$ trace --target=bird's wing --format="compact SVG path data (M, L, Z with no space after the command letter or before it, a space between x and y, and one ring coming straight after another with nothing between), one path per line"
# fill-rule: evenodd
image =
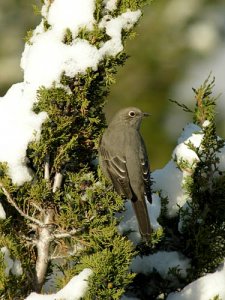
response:
M151 187L150 174L150 170L149 163L146 150L145 145L141 136L141 140L140 151L139 153L141 166L142 174L145 190L145 194L149 202L152 203Z
M130 186L128 174L126 165L126 161L125 157L118 155L116 155L109 151L108 152L102 144L99 149L100 155L100 162L103 172L112 182L115 189L117 193L121 195L122 194L128 198L131 199L132 195L132 192Z

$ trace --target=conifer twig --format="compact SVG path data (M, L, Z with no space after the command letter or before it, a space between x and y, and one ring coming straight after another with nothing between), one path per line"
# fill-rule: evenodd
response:
M40 212L43 210L38 204L32 201L29 203L36 209Z
M43 223L35 218L30 216L22 211L18 206L11 196L10 194L6 189L2 183L0 181L0 187L2 190L9 204L14 207L21 216L30 221L33 223L34 223L40 226L41 228L44 224Z

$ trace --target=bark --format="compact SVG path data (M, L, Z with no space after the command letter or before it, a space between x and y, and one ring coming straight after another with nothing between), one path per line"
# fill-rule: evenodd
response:
M62 173L56 173L54 180L53 188L53 192L54 194L57 190L58 188L59 190L62 184L63 177Z
M38 228L38 238L36 244L37 250L36 271L36 278L35 291L39 293L41 290L44 283L47 270L49 261L49 254L50 244L52 240L52 235L51 235L54 212L54 210L52 209L47 209L45 212L44 219L43 224L44 222L44 226Z
M48 181L49 181L50 177L50 168L49 159L49 155L47 155L45 160L44 173L44 179Z

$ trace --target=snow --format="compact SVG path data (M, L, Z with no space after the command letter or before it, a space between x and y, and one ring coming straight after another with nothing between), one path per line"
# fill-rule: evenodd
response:
M152 272L156 271L165 279L174 279L173 275L170 272L171 269L176 268L181 272L179 273L182 278L186 277L188 268L190 268L190 259L186 257L182 254L176 251L160 251L148 256L136 256L132 261L130 268L131 272L140 273L147 275ZM138 298L129 297L125 295L120 300L138 300ZM210 300L205 298L195 298L189 297L191 298L184 298L184 300ZM183 300L183 298L176 297L178 298L167 298L167 300ZM223 283L224 285L225 280L224 278Z
M2 246L1 251L4 255L5 271L5 275L8 276L10 271L13 266L13 261L10 256L10 253L7 247L3 247Z
M140 234L136 217L134 214L134 212L131 201L129 199L125 204L125 211L116 215L119 220L121 217L121 221L118 226L118 229L121 234L123 234L129 231L131 231L128 235L129 239L135 244L138 244L142 239ZM150 216L151 225L154 231L160 228L162 228L161 227L157 221L158 216L159 217L161 209L161 202L159 197L157 194L153 194L152 197L152 201L151 205L147 200L146 202L149 216Z
M87 41L79 38L74 39L72 43L68 45L62 42L62 36L58 34L58 28L53 22L51 29L45 32L42 23L34 33L31 39L31 44L26 44L21 62L21 66L24 70L24 80L27 82L31 82L37 87L43 85L48 88L54 83L59 86L61 77L64 72L68 77L73 77L79 73L85 73L88 67L96 70L98 65L105 55L116 55L123 50L123 47L121 39L121 33L122 29L129 29L136 23L141 15L140 11L133 12L129 11L107 22L108 16L106 16L99 26L106 29L106 32L111 38L98 49ZM73 24L72 32L77 31L84 22L80 23L78 18L77 24ZM58 15L61 16L61 12L55 10L61 6L58 4L54 10L54 15ZM86 24L92 24L92 18L86 19ZM79 0L77 9L81 9L80 1ZM76 5L75 1L72 5Z
M225 299L225 265L223 264L218 268L216 272L209 274L206 275L200 278L186 286L186 287L179 292L175 293L171 293L167 298L167 300L207 300L211 299L217 295L219 295L221 299Z
M158 251L158 252L148 256L136 256L133 260L130 268L133 272L147 274L153 272L155 269L163 278L167 278L171 276L171 275L167 273L173 268L177 267L180 271L180 275L184 278L187 274L186 270L191 267L190 266L190 260L180 253L176 251L166 252L168 251Z
M112 38L106 42L105 43L99 50L102 55L102 56L109 55L115 56L116 55L121 51L123 50L122 39L122 29L128 29L132 28L135 23L137 22L141 15L141 12L142 11L138 10L133 12L132 11L128 11L122 14L116 18L111 18L111 16L107 15L104 17L100 24L100 28L105 28L107 35Z
M44 112L36 114L31 110L36 100L36 92L40 86L50 87L54 86L61 87L60 80L63 73L72 78L79 73L85 73L88 68L95 70L106 55L116 56L123 49L122 38L122 29L131 29L141 16L141 11L126 11L114 19L110 14L117 7L117 0L104 0L105 14L98 25L94 18L95 0L58 0L46 1L42 9L42 15L51 27L46 31L42 20L35 30L29 44L26 44L21 61L21 66L24 71L24 82L14 84L4 97L0 98L0 161L8 163L8 172L14 184L20 185L32 179L32 173L27 166L26 152L28 143L39 140L42 124L46 119L48 115ZM184 207L189 199L182 188L185 179L189 171L179 169L177 163L183 160L187 161L193 170L198 157L186 144L190 141L195 147L200 147L203 136L201 128L194 124L188 124L185 128L172 155L172 160L162 169L152 173L154 192L160 191L162 197L168 197L168 217L175 217L180 207ZM170 269L178 266L181 274L184 278L190 265L190 260L177 252L160 251L148 256L138 256L134 258L130 267L134 272L147 274L156 269L164 278L168 278ZM178 293L170 294L166 300L208 300L218 294L225 299L225 266L223 265L215 273L209 274L191 283ZM84 296L88 288L88 279L93 271L89 269L84 269L80 274L72 278L66 286L55 294L43 295L31 293L26 300L46 299L55 300L59 299L74 300L79 299ZM125 213L118 214L118 218L123 217L118 227L121 234L131 230L128 237L137 245L141 240L136 218L134 214L131 202L127 201L125 205ZM109 39L98 48L92 45L87 41L77 37L81 27L91 31L95 25L105 30ZM11 273L19 277L23 272L21 261L10 258L10 252L6 246L0 249L4 255L5 272L7 276ZM161 210L161 200L156 192L153 196L153 203L146 202L153 230L162 228L157 220ZM210 41L214 39L213 32L209 35L211 28L200 25L198 33L208 34L209 39L206 45L199 44L197 31L190 32L190 36L195 35L195 47L199 49L207 48L211 45ZM225 172L225 146L218 155L220 159L219 168ZM71 31L74 40L69 44L65 44L63 41L67 28ZM191 13L179 4L179 10L187 18ZM0 218L5 219L5 212L0 202ZM171 15L171 22L177 22L180 17L178 19ZM170 4L176 6L180 1L174 0ZM203 127L209 126L209 121L205 121ZM192 0L192 8L196 5L196 1ZM121 299L136 299L125 296ZM180 227L182 227L182 220L180 220Z
M178 205L183 206L186 201L186 195L184 195L182 188L183 177L183 173L178 169L176 163L172 160L167 163L167 164L163 169L157 170L152 173L153 184L152 187L153 191L161 191L161 195L164 199L165 198L167 197L169 201L167 206L168 212L168 217L175 217L178 211ZM170 175L173 174L173 176Z
M178 144L175 148L172 154L172 158L165 166L165 167L159 170L155 170L152 174L153 184L152 186L153 192L159 192L163 198L168 198L168 202L167 207L168 211L167 213L168 217L175 217L178 212L180 207L185 207L186 202L191 200L183 188L186 178L192 174L199 159L194 151L190 149L187 143L191 143L196 147L201 147L201 142L203 138L203 132L201 128L195 124L191 123L185 126L181 135L178 139ZM218 167L220 171L225 171L225 146L216 154L220 161ZM181 161L187 162L189 165L180 167L178 166ZM207 119L203 124L204 129L211 124ZM181 229L182 225L182 220L180 220L179 228Z
M23 271L20 261L16 259L15 262L10 256L10 252L8 248L6 247L2 247L0 250L4 255L5 271L5 275L8 276L9 276L10 271L11 271L13 275L18 276L22 275Z
M225 146L221 148L219 153L217 153L217 157L218 157L220 161L219 160L218 166L219 170L223 172L225 171Z
M184 129L172 154L172 158L165 167L152 173L153 183L153 191L160 191L162 197L167 197L169 202L167 207L168 209L168 217L172 217L176 216L180 206L184 209L190 209L187 201L191 201L185 192L182 187L186 177L190 175L194 170L197 161L199 160L194 151L189 149L186 143L190 142L196 147L201 147L201 142L203 138L203 133L201 128L194 124L188 124ZM218 295L223 299L225 299L225 266L223 265L214 273L205 275L204 277L200 278L186 286L181 292L171 293L166 300L208 300ZM167 276L168 269L178 265L181 271L181 275L186 276L186 271L190 266L190 260L176 252L158 252L152 255L140 257L139 255L134 259L131 265L132 271L146 274L155 268L163 277ZM218 167L221 171L225 171L225 145L216 156L220 159ZM182 160L188 162L190 169L188 170L179 168L177 164ZM178 230L182 231L183 220L180 217ZM205 128L211 124L207 119L203 124L203 128Z
M70 280L66 286L56 293L54 294L44 295L38 294L34 292L29 295L25 300L46 300L44 299L51 300L59 300L63 299L68 300L78 300L84 297L84 296L88 289L88 279L93 273L91 269L84 269L79 275L75 276Z
M147 203L148 211L150 217L151 225L152 229L155 231L161 227L157 220L160 215L161 211L161 200L158 194L152 194L152 203L150 204L149 202Z
M195 136L195 133L199 132L200 130L201 132L201 128L197 125L193 123L188 123L190 124L187 124L183 130L183 131L178 139L178 144L187 142L192 136ZM195 143L195 146L197 146L199 145Z
M101 58L98 49L91 45L86 40L76 39L71 45L67 45L58 40L51 30L50 30L40 35L39 33L35 38L32 46L26 45L22 58L21 65L24 69L24 78L26 82L32 82L37 87L42 86L51 87L53 83L58 84L60 83L61 76L65 71L65 75L72 77L79 73L85 73L86 69L89 67L95 71Z
M103 0L103 2L105 6L106 10L111 11L115 10L117 7L117 0Z
M60 32L62 38L66 28L70 29L74 37L76 37L80 28L85 28L92 31L95 21L94 17L95 5L95 0L75 0L77 1L71 0L54 0L50 7L46 17L47 17L48 22L52 27L56 31Z
M196 147L200 147L203 136L202 132L200 127L196 125L191 123L192 124L187 124L178 140L178 144L174 150L172 155L172 159L168 162L164 168L157 170L152 173L153 185L153 191L160 191L162 196L168 198L169 202L167 206L168 210L168 217L172 217L176 216L180 207L184 206L188 199L190 200L185 192L182 187L184 183L186 178L194 169L195 163L199 160L195 152L188 147L186 143L190 142ZM177 164L183 160L189 163L190 168L181 170L180 169ZM174 161L177 160L177 162ZM170 175L173 174L173 176Z
M14 184L21 185L25 182L32 179L32 172L28 169L27 164L26 152L29 142L38 140L40 136L42 123L47 119L47 115L44 111L36 115L32 110L33 104L37 101L36 96L37 90L42 86L49 88L53 86L58 87L62 87L60 82L62 74L73 77L79 73L85 73L88 68L95 70L106 55L116 55L123 50L122 37L122 29L131 29L141 16L141 11L128 11L115 18L106 15L98 26L106 31L109 39L98 48L90 44L87 40L83 40L77 37L80 29L92 30L97 21L94 18L95 4L95 0L55 0L52 2L46 1L42 8L42 15L46 21L50 26L48 30L45 29L43 19L33 32L33 36L25 46L21 61L21 67L24 72L24 82L15 84L11 88L4 97L0 98L0 161L8 163L8 173ZM91 269L86 269L78 275L74 277L65 287L55 294L47 295L41 295L33 293L25 299L31 300L38 299L59 299L74 300L82 298L87 291L88 285L87 279L92 273ZM22 269L20 261L11 259L9 250L5 247L0 250L4 253L6 265L5 271L7 275L11 272L16 275L22 274ZM157 215L160 211L160 200L156 197L159 203L152 206L152 213L156 215L152 217L154 229L159 225L157 222ZM116 8L116 0L104 1L106 14ZM69 44L63 43L64 35L69 28L73 36L73 41ZM3 209L1 209L1 215L5 217Z
M23 272L22 266L20 260L16 259L16 261L15 259L11 270L12 274L17 276L21 276Z
M20 185L32 178L30 170L26 167L26 151L28 143L38 139L42 122L46 119L46 113L43 112L36 115L32 110L32 104L30 100L30 95L32 98L32 90L31 93L25 83L17 83L12 86L4 97L0 98L0 137L1 135L0 144L0 162L8 162L9 175L12 179L13 183Z
M178 140L178 144L176 148L174 150L172 156L175 160L176 158L178 162L184 159L191 165L192 165L196 162L200 160L199 159L194 151L190 149L188 145L186 144L190 143L194 145L195 147L199 147L201 143L203 136L201 132L201 128L198 126L194 124L191 123L187 125L186 126L181 136Z
M122 39L121 33L123 29L130 29L138 20L141 15L141 11L127 11L115 18L108 15L103 16L103 20L99 25L94 18L95 4L95 0L55 0L52 2L46 1L42 8L42 16L50 26L47 31L44 26L44 20L36 27L30 40L25 46L21 61L21 66L24 71L24 82L13 85L6 95L0 99L0 161L8 163L8 173L14 184L21 185L25 182L32 179L32 174L27 165L26 151L28 143L32 141L37 141L39 137L42 123L46 120L47 114L43 112L37 115L32 110L33 105L36 101L36 92L42 86L49 88L53 86L58 87L62 87L60 82L62 74L73 77L80 73L85 73L88 68L95 70L106 55L116 55L123 50ZM86 40L77 37L80 29L92 30L94 25L98 25L100 28L105 29L109 39L98 48L92 45ZM106 14L116 8L116 0L104 1ZM73 36L73 41L69 44L63 43L64 35L69 28Z
M205 120L202 125L202 127L206 128L207 127L212 123L208 120Z

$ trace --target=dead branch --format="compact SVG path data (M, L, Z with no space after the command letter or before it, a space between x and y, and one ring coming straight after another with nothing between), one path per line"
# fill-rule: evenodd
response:
M44 179L48 181L49 181L50 177L50 166L49 159L50 161L49 155L46 155L45 161L44 172Z
M40 212L44 211L43 210L38 204L33 201L30 201L30 205L31 205L37 210Z
M65 238L69 238L73 236L82 230L80 229L74 229L72 230L67 232L63 232L52 234L53 238L54 240L54 238L57 239Z
M60 189L62 184L63 177L62 173L57 172L55 175L53 187L53 193L54 193L58 190L56 189Z

